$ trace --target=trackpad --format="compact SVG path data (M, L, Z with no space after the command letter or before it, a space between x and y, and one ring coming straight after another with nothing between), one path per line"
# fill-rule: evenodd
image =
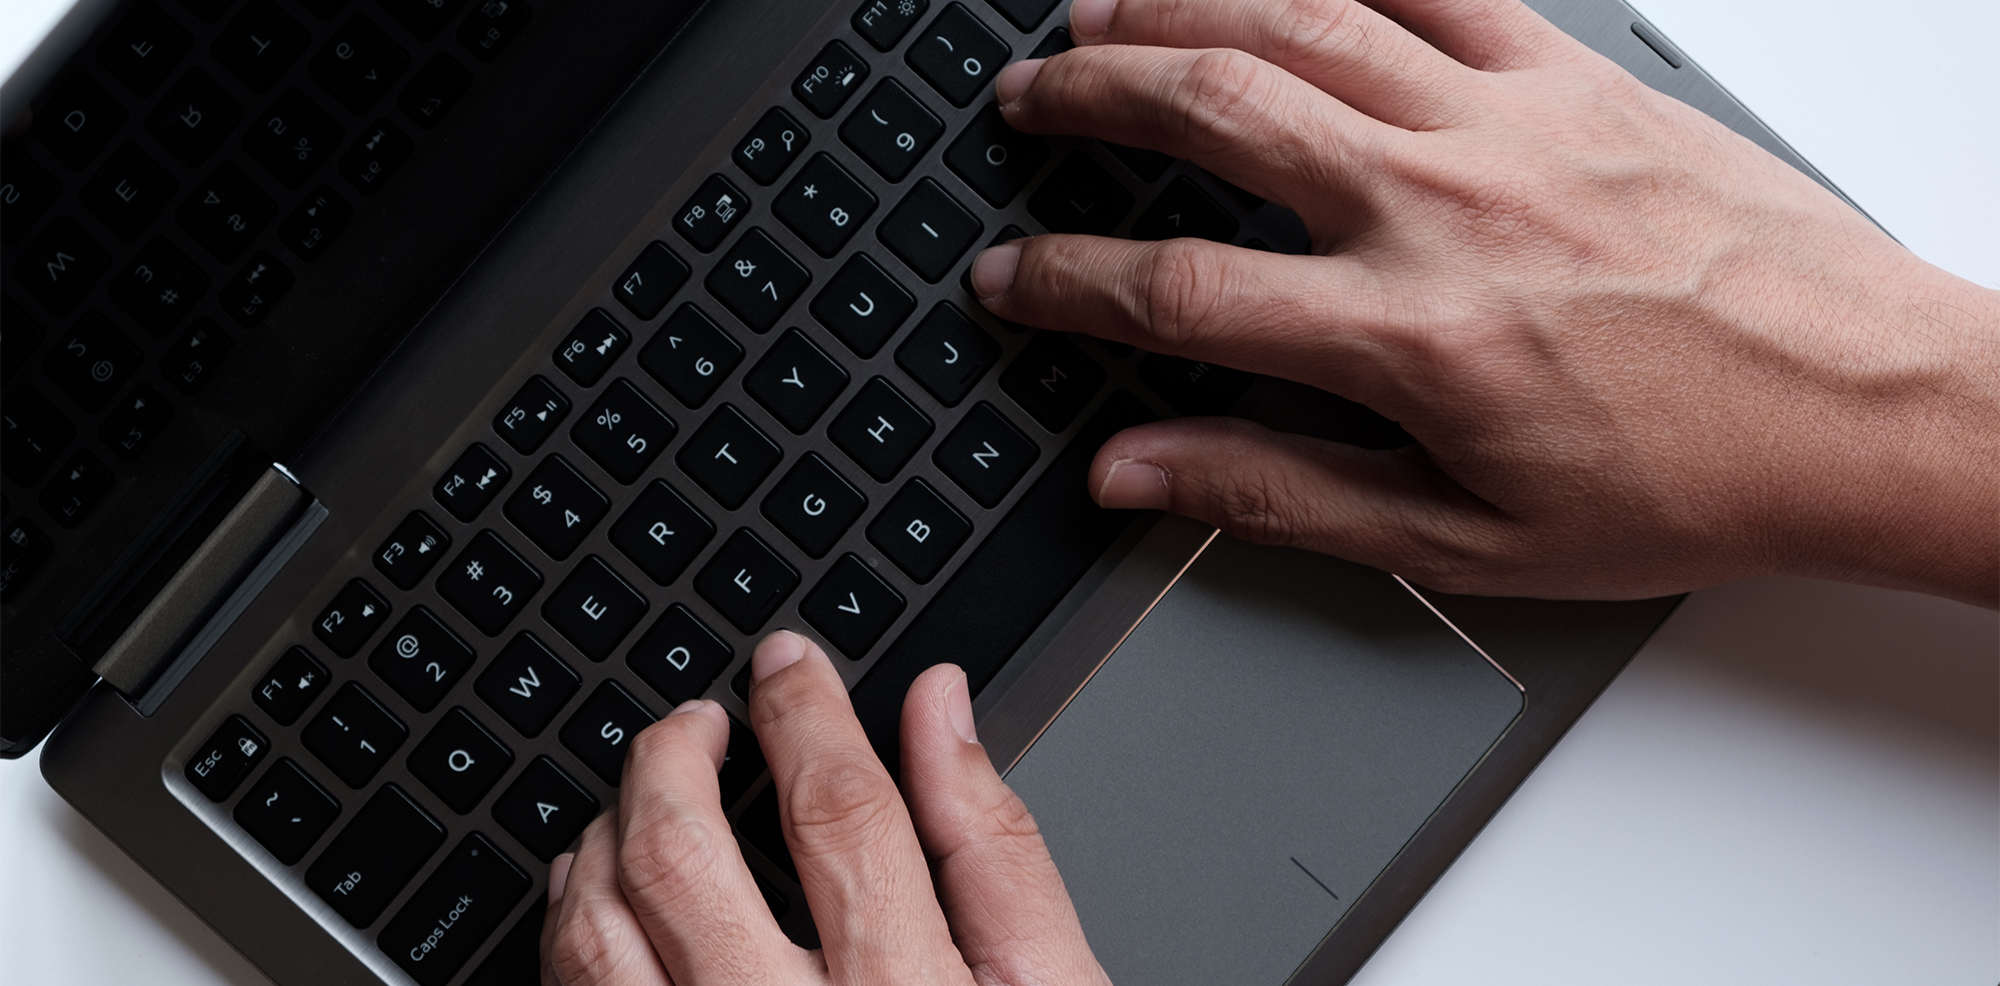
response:
M1396 581L1379 571L1300 551L1259 547L1219 536L1119 648L1007 776L1036 816L1075 902L1090 943L1114 982L1152 984L1283 983L1523 708L1519 690Z

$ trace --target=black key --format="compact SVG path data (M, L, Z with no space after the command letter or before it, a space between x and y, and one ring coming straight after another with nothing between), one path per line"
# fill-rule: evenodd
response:
M542 862L546 863L569 847L598 812L599 803L546 756L540 756L530 763L495 803L491 812L496 821Z
M226 357L233 347L233 341L207 318L199 318L161 358L160 373L185 394L194 394Z
M421 986L443 986L472 956L532 886L532 879L482 836L470 833L418 889L378 936L378 945Z
M43 488L38 500L45 511L61 526L73 528L81 524L116 484L113 474L91 452L78 450Z
M683 605L673 604L637 642L627 656L627 665L672 705L699 698L733 658L733 651ZM732 799L725 795L725 806Z
M409 65L409 54L380 28L363 16L357 14L348 18L309 63L308 73L349 111L357 115L367 112L389 89Z
M848 118L839 130L842 140L883 177L892 182L901 181L943 133L944 124L895 79L882 80Z
M811 558L824 557L866 508L867 499L816 454L809 452L799 460L763 501L760 511L782 532Z
M31 294L53 313L64 316L71 311L90 289L109 270L110 256L69 216L57 215L39 234L14 264L14 274Z
M1241 209L1246 212L1254 211L1265 203L1265 199L1202 168L1201 173L1223 192L1236 202Z
M482 0L461 24L457 36L461 45L483 62L492 62L532 16L530 7L521 0Z
M43 369L47 376L84 410L93 412L102 408L139 367L143 352L114 328L108 319L93 310L76 320L70 331L59 337L43 359Z
M542 576L489 529L480 532L436 582L437 592L486 636L497 636L512 618L523 610L542 583Z
M1049 432L1059 433L1065 429L1108 379L1107 372L1064 333L1043 331L1038 333L1000 377L1001 388Z
M976 405L934 451L933 460L941 470L984 507L996 506L1039 456L1039 448L989 403L982 401Z
M1178 412L1185 415L1219 415L1225 413L1255 380L1251 374L1223 366L1157 354L1149 354L1138 363L1139 378Z
M109 296L133 320L157 336L171 331L193 308L210 286L207 276L164 238L155 236L143 246L124 271L114 278L109 287Z
M800 575L747 528L736 531L696 576L694 583L697 592L743 633L752 634L758 631L799 584Z
M183 229L212 255L225 263L235 261L276 214L276 204L234 165L225 162L216 166L193 190L176 213L176 220Z
M1050 148L1041 138L1020 133L1007 125L996 104L990 104L980 112L946 151L944 159L949 167L991 205L1002 209L1028 184L1050 157Z
M61 183L36 163L25 150L8 146L4 153L4 176L0 176L0 239L9 244L16 242L37 223L59 196L62 189Z
M1031 31L1044 20L1059 0L987 0L988 4L998 11L1023 32Z
M286 188L297 189L331 157L344 138L344 131L302 92L295 88L288 88L252 124L243 137L243 149Z
M662 243L655 241L648 245L620 277L613 289L613 294L626 309L643 321L652 319L691 276L691 268Z
M296 205L291 214L279 225L278 240L302 259L314 261L353 216L352 208L329 186L321 185Z
M547 904L545 895L532 898L522 915L467 978L460 986L539 986L540 936L546 920ZM507 0L486 0L490 6Z
M310 44L311 36L307 30L270 0L253 0L220 32L211 46L212 55L251 91L261 93L268 90Z
M473 443L438 480L433 489L433 498L460 521L469 522L479 514L499 493L511 476L510 468L481 443Z
M27 583L52 552L52 542L32 522L24 518L16 518L6 524L4 535L0 535L0 598L4 598Z
M369 660L370 669L419 712L431 712L477 659L471 648L425 607L419 605L406 615L375 649Z
M446 831L393 783L378 790L305 872L305 882L320 898L358 929L370 925L445 841Z
M863 658L906 607L906 601L855 555L850 553L839 559L817 586L800 600L800 615L850 660Z
M1066 26L1059 26L1054 28L1040 41L1026 58L1033 59L1047 58L1074 49L1075 44Z
M632 738L659 718L639 703L614 680L604 680L558 733L562 743L607 784L613 787L619 787L623 763Z
M524 632L516 635L475 682L474 689L481 699L524 736L531 738L539 734L581 686L576 673L532 635Z
M471 811L507 770L514 759L514 754L462 708L454 708L443 716L429 734L413 750L408 759L409 771L453 811L462 814Z
M26 486L35 482L76 435L76 428L55 405L31 387L15 387L7 393L4 406L4 452L0 456L7 476Z
M810 140L810 133L781 108L773 107L764 114L733 152L733 161L759 185L769 186L790 166Z
M46 338L46 334L39 322L25 307L11 296L0 297L0 334L0 372L8 380L24 366ZM0 185L0 191L4 191L4 185Z
M337 171L363 194L371 194L383 185L414 148L411 140L387 120L378 119L362 132L356 141L340 159Z
M1108 235L1131 208L1135 200L1125 187L1079 150L1070 154L1028 200L1028 211L1051 232Z
M244 110L223 87L197 67L184 74L160 100L146 118L147 129L186 166L196 167L206 160L243 118Z
M911 44L906 55L906 62L955 106L964 107L980 94L989 90L994 77L1010 58L1011 49L961 4L951 2Z
M867 529L868 539L915 581L927 584L969 537L973 529L971 523L923 480L912 478L890 501Z
M189 758L184 769L185 778L212 801L224 801L262 759L269 746L268 740L241 715L232 715Z
M621 484L633 483L657 457L677 432L677 425L626 380L621 378L613 382L571 430L572 441Z
M459 10L465 0L379 0L382 6L394 18L420 40L428 41L435 37Z
M857 252L849 258L810 305L811 313L852 351L863 358L871 357L915 310L916 300L865 254Z
M928 282L937 283L980 236L984 225L931 179L925 177L879 225L877 235L895 254Z
M1131 239L1153 241L1181 237L1192 237L1226 243L1233 239L1239 228L1238 220L1197 186L1191 178L1184 175L1173 180L1156 200L1135 220L1130 233Z
M675 311L637 356L638 362L653 378L689 408L697 408L707 401L743 358L743 349L701 310L689 302Z
M264 676L253 691L253 700L279 725L288 726L294 723L329 685L329 671L302 647L294 646L286 651Z
M136 459L170 422L174 412L170 404L148 385L140 384L119 403L106 418L100 428L100 440L120 458L128 462Z
M132 93L143 97L151 94L192 48L192 38L173 17L155 3L145 2L133 7L99 46L96 55L98 62Z
M358 683L351 681L341 687L301 733L301 742L350 787L363 788L407 738L407 729Z
M810 247L824 257L830 257L839 251L876 209L879 200L827 154L819 153L809 160L773 203L773 212Z
M1162 152L1105 142L1101 142L1108 152L1143 180L1149 182L1158 180L1175 160Z
M505 515L549 556L558 561L566 559L610 509L610 501L557 454L543 460L509 499L504 508Z
M393 609L369 584L360 579L351 579L333 599L314 622L314 634L337 655L343 658L352 657L378 628L386 623Z
M166 170L132 143L126 143L113 152L93 176L79 189L78 202L119 239L129 241L137 237L174 196L179 187Z
M654 480L610 530L607 538L656 584L667 585L679 576L715 534L714 525L664 481Z
M127 115L119 101L86 73L77 72L53 95L34 115L33 133L61 162L73 170L82 171L123 125Z
M764 771L766 764L754 733L731 715L730 720L730 734L723 764L719 771L720 802L725 809L733 806Z
M860 9L856 11L851 21L852 28L878 50L886 52L895 47L920 16L929 9L929 0L864 0Z
M775 785L767 785L762 792L745 807L736 820L735 827L740 836L748 842L796 883L799 877L785 841L779 815Z
M829 42L791 85L793 94L820 118L830 118L867 77L870 70L868 64L857 56L844 44L838 40Z
M720 174L711 174L676 214L675 228L684 239L704 253L713 251L734 228L736 223L751 206L751 200ZM659 304L653 305L655 311L666 300L662 297ZM684 281L687 275L683 269L680 280Z
M542 608L543 618L593 662L602 662L642 619L649 606L649 601L599 558L594 555L585 558L545 602Z
M289 866L298 862L329 827L342 810L340 804L288 758L282 758L247 792L232 813L237 824L250 834L283 865Z
M676 460L683 471L726 508L734 509L742 505L782 458L782 451L732 406L723 403L684 444Z
M810 283L811 275L761 230L752 227L723 258L705 279L707 290L755 332L762 333L772 328Z
M530 378L496 416L493 423L494 430L513 448L524 455L533 453L552 435L571 408L570 400L543 376L537 375Z
M630 344L630 334L604 310L594 308L582 318L560 345L553 358L557 366L579 386L592 387Z
M1001 356L1001 346L950 302L940 302L896 350L896 363L946 407L956 406Z
M243 326L250 327L260 323L289 290L294 281L292 273L269 251L261 250L253 254L236 276L218 292L218 306L227 312Z
M743 387L782 424L796 434L804 434L844 389L849 378L847 372L797 329L790 329L777 340L743 380Z
M882 377L876 377L869 382L828 427L829 438L878 481L886 482L896 475L934 431L934 423Z

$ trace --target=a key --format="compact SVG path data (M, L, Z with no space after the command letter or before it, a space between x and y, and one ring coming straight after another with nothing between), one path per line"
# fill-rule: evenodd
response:
M812 559L823 558L852 524L866 509L867 499L815 453L806 453L764 499L760 512Z
M1028 212L1050 232L1108 235L1130 210L1134 201L1133 196L1112 176L1080 150L1071 153L1028 199Z
M353 657L379 627L385 624L393 609L369 584L360 579L351 579L314 620L313 632L329 649L342 658Z
M933 460L943 472L983 506L991 508L999 503L1039 457L1039 447L989 403L982 401L974 406L959 424L934 450Z
M931 581L969 537L973 529L971 523L922 479L911 478L867 528L867 538L918 584Z
M530 378L494 418L493 427L506 443L524 455L533 453L552 435L571 409L571 402L557 387L539 374Z
M820 153L813 156L779 195L773 205L773 212L810 247L824 257L833 257L876 210L877 198L826 153Z
M491 664L475 681L474 692L491 708L524 737L533 738L540 733L580 687L580 680L574 671L531 634L523 632L517 634L499 653Z
M461 23L457 36L460 44L482 62L491 62L532 18L531 8L522 0L481 0Z
M309 63L308 74L350 112L358 115L367 112L394 84L408 67L410 55L380 28L359 13L348 18Z
M896 350L896 363L946 407L957 406L1000 357L1002 350L999 344L950 302L940 302Z
M407 736L407 728L358 683L350 681L341 687L301 732L301 742L345 783L354 789L364 787L402 744Z
M445 569L436 582L437 591L481 632L490 637L498 635L542 585L542 576L492 531L486 530L473 538L464 551Z
M865 253L854 253L811 303L810 310L816 319L858 356L872 357L916 308L916 300Z
M1108 379L1106 371L1065 334L1046 330L1039 332L1000 377L1001 388L1049 432L1059 433L1065 429Z
M1149 182L1157 181L1174 161L1171 156L1161 152L1107 142L1100 142L1108 152L1144 181Z
M541 861L546 863L569 847L598 812L599 803L548 757L540 756L530 763L495 803L491 812L496 821Z
M766 113L737 146L731 156L738 166L758 184L767 186L775 182L804 149L811 135L792 117L781 108L773 107Z
M755 332L762 333L772 328L810 283L811 275L761 230L754 227L742 236L705 279L706 289Z
M608 532L609 540L656 584L667 585L676 579L714 536L714 525L664 481L654 480Z
M129 241L137 237L174 196L179 186L165 169L133 143L126 143L113 152L79 191L78 202L119 239Z
M754 634L764 625L796 588L800 580L798 573L747 528L736 531L695 577L694 585L698 593L744 634Z
M341 804L289 758L282 758L246 792L231 814L236 822L283 865L289 866L298 862L329 827L341 811Z
M175 214L177 223L198 243L218 260L228 263L237 259L275 215L276 204L234 165L225 162L215 166L193 189Z
M96 59L130 91L141 97L150 95L192 48L192 37L156 3L145 2L131 8L98 47Z
M634 482L659 455L678 430L674 422L627 380L621 378L611 383L571 429L571 440L618 482L625 485Z
M243 139L244 150L285 187L297 190L329 158L345 138L342 129L298 89L289 87L251 125Z
M476 661L474 651L425 607L417 606L408 613L374 650L368 662L371 670L393 690L419 712L431 712Z
M686 303L674 312L637 356L638 363L658 382L688 408L700 408L742 360L742 347L694 304Z
M910 45L906 54L906 62L955 106L964 107L980 94L989 91L994 77L1010 58L1010 48L961 4L951 2Z
M640 703L615 681L607 679L590 695L559 731L558 735L564 746L611 787L619 786L623 763L633 737L657 720L657 716Z
M515 758L512 751L462 708L455 708L443 715L430 733L413 749L408 760L409 771L455 812L464 814L472 810L505 773Z
M604 310L594 308L581 319L559 346L553 358L557 366L580 387L592 387L630 344L630 334Z
M245 327L256 325L266 317L271 307L278 303L293 284L293 274L269 251L259 250L248 259L235 277L225 284L218 294L218 305Z
M927 282L937 283L980 236L984 225L933 180L926 178L921 180L878 226L877 237Z
M1007 125L996 104L990 104L980 112L946 151L944 157L947 166L995 208L1004 208L1032 179L1049 159L1051 153L1047 143L1038 137L1020 133Z
M22 587L48 558L53 548L52 541L27 518L16 518L5 525L4 533L0 533L0 598L5 598L13 591Z
M507 501L504 512L508 519L553 559L560 561L568 557L610 509L610 501L558 454L544 459Z
M788 329L744 377L743 387L783 425L795 434L805 434L844 389L849 379L848 373L797 329Z
M1154 241L1180 237L1191 237L1227 243L1235 237L1240 225L1236 218L1198 187L1192 179L1184 175L1173 180L1154 202L1134 221L1130 234L1132 239Z
M884 178L892 182L901 181L944 132L944 123L894 78L881 81L848 117L839 130L841 139Z
M142 247L122 273L115 277L109 287L110 298L132 319L157 337L170 332L195 306L211 285L208 277L165 238L155 236Z
M270 742L241 715L232 715L200 746L193 751L184 768L185 778L212 801L220 802L226 799L263 758Z
M102 408L139 367L143 352L119 332L108 319L90 310L77 320L70 331L58 338L43 360L43 371L82 409L93 412Z
M445 840L445 830L393 783L378 790L305 872L305 882L320 898L358 929L371 924Z
M800 615L850 660L859 660L864 657L906 607L906 601L853 553L839 559L815 588L800 599L799 608Z
M377 937L377 944L420 986L444 986L500 924L532 886L532 879L482 835L476 832L466 836L425 881Z
M43 508L57 523L70 528L80 525L116 483L113 473L88 451L79 450L58 470L43 488L38 499Z
M986 0L993 9L998 11L1023 32L1033 31L1057 4L1060 0Z
M1226 413L1255 379L1251 374L1228 367L1158 354L1149 354L1138 363L1139 378L1178 412L1185 415L1218 415Z
M652 319L691 276L691 269L663 243L655 241L648 245L619 278L613 288L613 294L632 314L642 320Z
M406 117L424 129L433 128L468 90L472 82L472 75L445 52L434 52L404 87L398 97L397 104ZM421 0L418 5L429 8L430 4Z
M380 0L381 7L420 40L428 41L435 37L464 4L464 0Z
M210 156L243 118L245 110L221 85L199 68L191 68L163 95L145 119L146 128L177 158L188 167L197 167Z
M712 252L735 227L738 221L752 207L749 198L720 174L711 174L676 214L674 228L685 239L703 253Z
M50 310L64 316L73 309L96 282L109 270L111 257L80 225L66 216L58 215L35 238L14 265L14 271L21 284Z
M742 505L782 458L782 450L731 406L723 403L683 445L676 458L680 468L727 509L734 509Z
M329 686L329 671L303 647L293 646L284 653L253 689L253 701L281 726L292 725Z
M311 43L311 33L270 0L254 0L223 28L211 45L211 54L252 92L265 93Z
M828 43L794 81L791 92L820 118L830 118L869 75L869 66L844 44L837 40Z
M593 555L585 558L543 604L542 613L545 620L592 662L602 662L643 618L649 607L649 601L600 558Z
M36 224L61 194L62 184L33 160L22 145L10 145L0 152L5 157L0 167L6 175L6 183L14 188L12 195L0 196L0 240L11 245Z
M38 391L24 386L9 389L4 406L4 455L0 455L0 467L5 469L6 475L25 486L33 484L75 437L76 428L58 408Z
M194 394L223 361L234 346L230 337L206 318L197 318L192 326L161 358L160 371L183 394Z
M278 240L303 260L314 261L353 217L353 209L330 186L320 185L298 203L278 228Z
M128 462L135 460L169 423L174 415L171 405L148 385L138 384L106 417L99 431L100 440L120 458Z
M627 665L672 705L700 697L733 658L733 650L684 606L676 603L637 641L627 656Z
M339 160L337 170L356 188L366 194L371 194L382 186L414 148L412 141L386 119L377 119L361 132L357 139Z
M828 434L835 444L878 481L886 482L896 475L934 431L934 423L882 377L876 377L867 384L829 426Z
M438 480L432 491L434 499L461 522L470 522L495 498L511 477L511 470L502 460L481 443L473 443Z
M850 21L852 28L879 51L886 52L894 47L929 7L929 0L864 0Z

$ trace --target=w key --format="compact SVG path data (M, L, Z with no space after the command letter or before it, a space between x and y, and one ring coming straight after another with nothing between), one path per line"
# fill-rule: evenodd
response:
M539 465L509 499L504 510L506 516L552 558L559 561L567 558L609 510L609 500L585 479L559 455L550 455Z

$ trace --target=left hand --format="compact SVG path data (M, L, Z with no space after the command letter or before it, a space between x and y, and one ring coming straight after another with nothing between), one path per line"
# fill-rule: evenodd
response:
M555 860L541 951L543 986L718 986L722 984L861 984L1109 986L1084 940L1070 899L1027 809L998 776L976 738L965 675L953 665L934 666L911 685L902 718L904 797L872 751L834 667L819 646L782 630L762 640L752 658L751 717L778 793L784 833L823 943L822 950L801 950L783 935L750 875L720 804L717 776L730 729L723 708L708 700L685 703L632 740L618 806L589 825L574 856Z

